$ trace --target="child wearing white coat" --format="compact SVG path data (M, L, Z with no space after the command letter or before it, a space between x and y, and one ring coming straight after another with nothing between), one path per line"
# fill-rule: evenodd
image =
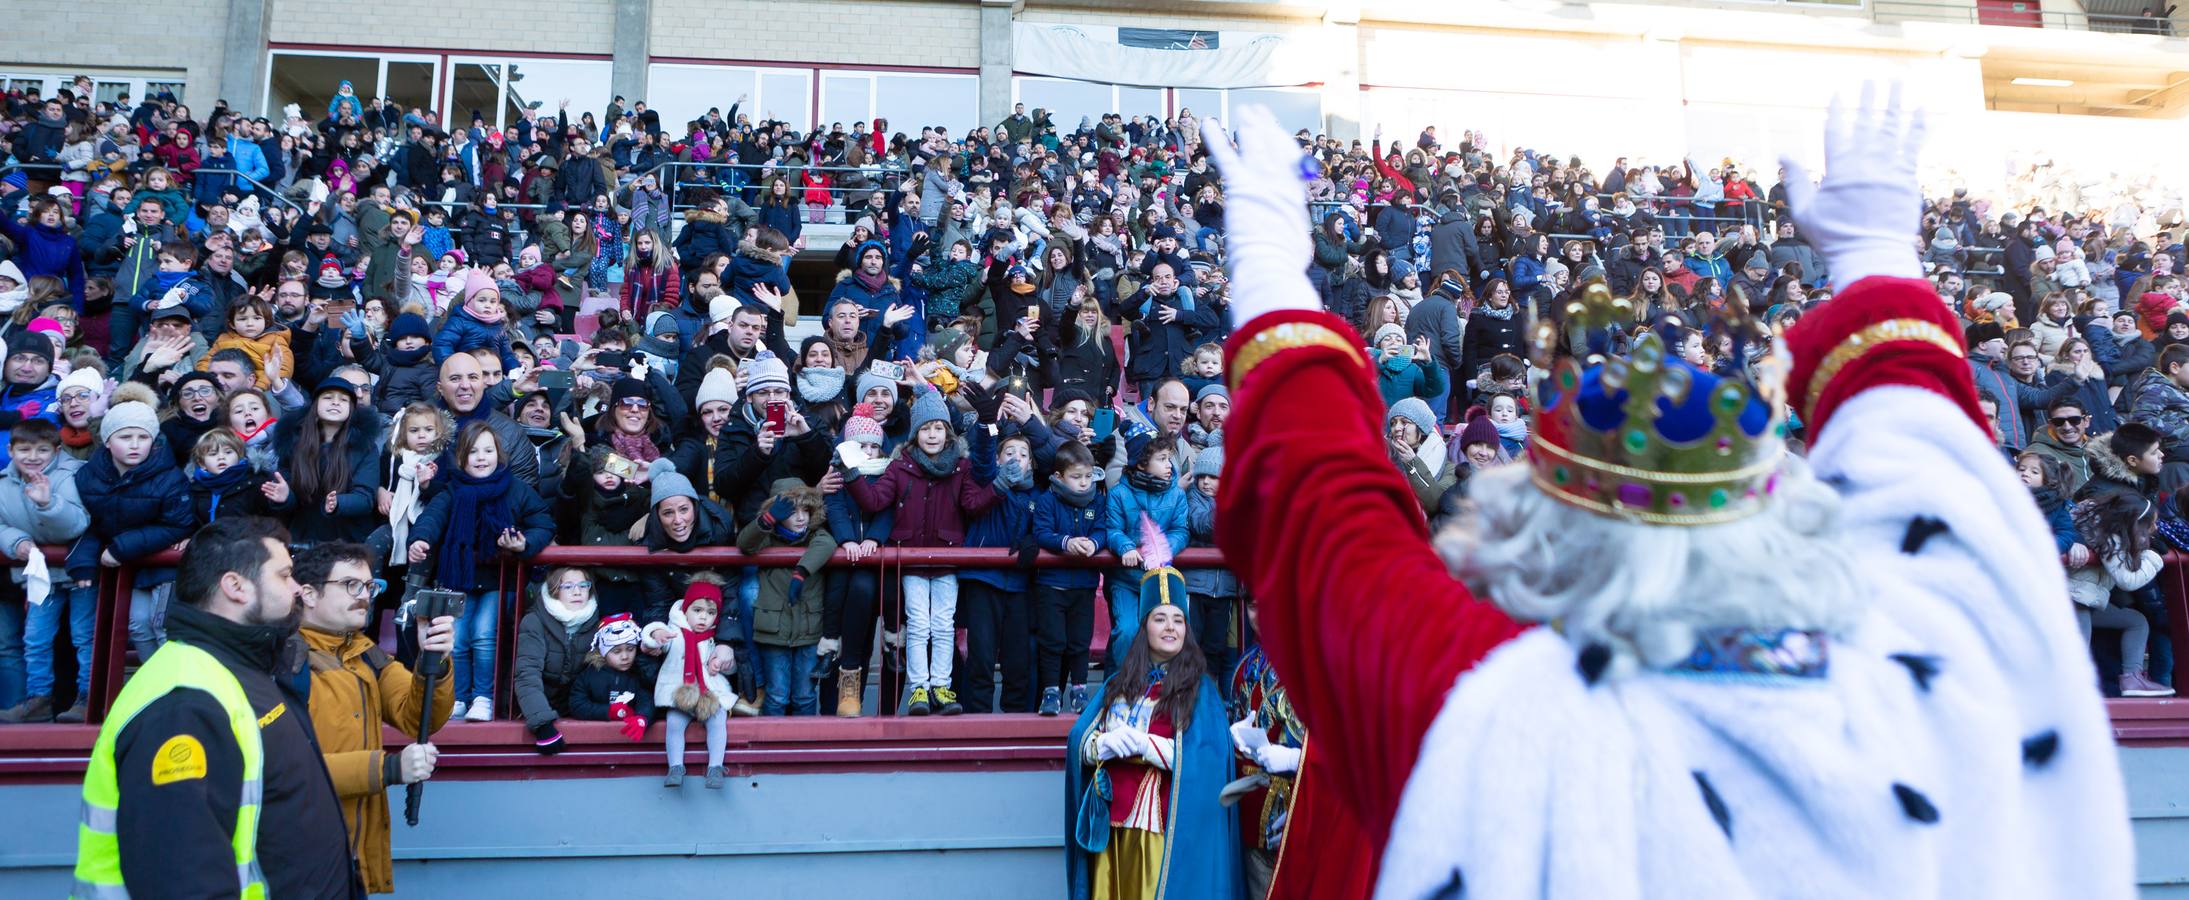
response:
M696 720L705 723L708 754L706 788L719 790L723 785L727 717L737 699L724 674L734 669L734 658L729 646L716 644L714 635L722 604L721 580L702 574L693 578L680 601L671 608L668 623L653 623L645 629L643 644L647 649L666 651L656 683L654 701L666 714L666 749L668 766L665 787L681 787L684 773L686 728Z

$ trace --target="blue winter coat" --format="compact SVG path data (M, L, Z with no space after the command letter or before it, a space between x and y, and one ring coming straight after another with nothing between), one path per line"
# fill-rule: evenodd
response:
M1008 490L997 483L998 503L968 522L966 532L966 546L1010 549L1016 552L1022 551L1032 544L1032 521L1038 495L1048 492L1031 490ZM961 569L959 578L980 581L1008 594L1026 591L1029 582L1026 569L1014 566L995 569Z
M228 153L232 161L231 167L243 175L256 182L265 183L270 173L270 168L267 160L259 145L255 142L231 136L227 141ZM238 184L239 189L249 190L250 184Z
M870 514L860 508L847 490L824 496L824 505L827 511L826 524L840 546L863 541L873 541L878 545L887 544L894 525L895 506L890 506ZM854 476L872 480L878 476Z
M526 560L539 554L554 538L554 520L548 504L522 476L512 478L508 496L514 527L521 531L526 541L526 547L518 556ZM455 491L443 489L429 500L411 529L411 540L423 540L438 546L446 543L445 534L450 522ZM493 589L499 584L498 567L481 562L474 570L475 585L439 585L444 588L469 592ZM495 548L493 536L483 536L476 545L484 549Z
M0 469L10 464L11 456L7 446L12 427L23 419L40 418L58 424L57 391L58 379L49 375L43 384L34 387L12 384L0 384L0 424L0 451Z
M1163 493L1151 494L1131 485L1129 478L1108 491L1106 532L1103 543L1110 551L1120 556L1138 549L1141 541L1140 517L1144 513L1163 531L1174 554L1185 549L1189 541L1188 512L1185 492L1173 482ZM1121 568L1129 584L1137 585L1142 568Z
M764 202L758 209L761 223L783 234L786 240L795 243L802 232L802 223L799 207L794 204L776 205Z
M792 292L792 286L786 274L786 266L780 262L772 262L754 251L741 250L732 257L723 288L742 304L759 307L770 312L775 312L759 301L751 289L756 284L768 284L779 294L788 297ZM775 313L779 321L781 313Z
M480 321L458 305L449 315L434 339L434 360L437 365L456 353L465 352L482 347L494 349L508 372L520 368L520 362L512 351L510 339L505 328Z
M15 244L17 249L12 257L27 279L43 275L55 277L68 285L76 310L82 310L85 278L84 260L76 239L63 228L22 221L10 215L0 215L0 231Z
M1239 582L1235 574L1224 568L1192 568L1182 570L1188 593L1195 597L1231 598L1239 594ZM1197 489L1186 488L1190 545L1197 547L1215 547L1215 498L1207 496Z
M878 343L877 338L886 311L890 305L906 301L901 295L898 281L892 277L880 291L870 291L848 271L840 275L835 287L822 307L823 311L834 307L840 300L849 299L874 312L862 320L861 328L871 342ZM925 332L913 330L914 325L924 329L921 318L916 313L914 318L899 325L900 334L918 335Z
M1100 545L1105 541L1107 501L1098 485L1096 497L1084 508L1074 507L1060 498L1053 486L1037 493L1032 516L1032 527L1035 540L1040 547L1053 553L1064 554L1066 539L1085 536ZM1036 585L1065 589L1092 589L1098 585L1099 571L1091 568L1042 568L1035 575Z
M101 445L75 475L78 493L91 515L90 527L70 548L65 566L71 579L88 580L96 576L101 553L109 551L116 560L127 563L155 554L190 536L195 524L187 483L163 441L157 440L143 463L125 473L118 471L109 451ZM172 568L139 570L135 586L145 589L170 582L174 576Z

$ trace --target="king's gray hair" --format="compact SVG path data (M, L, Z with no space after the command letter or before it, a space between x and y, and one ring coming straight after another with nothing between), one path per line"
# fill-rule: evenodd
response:
M1554 622L1575 645L1609 644L1621 665L1663 666L1689 655L1698 629L1718 627L1799 628L1841 632L1855 620L1863 602L1851 555L1838 538L1839 496L1811 474L1804 460L1788 456L1772 499L1754 516L1716 525L1666 526L1623 520L1575 507L1549 496L1531 480L1525 461L1477 473L1471 485L1472 511L1440 532L1434 543L1450 570L1477 594L1523 622Z

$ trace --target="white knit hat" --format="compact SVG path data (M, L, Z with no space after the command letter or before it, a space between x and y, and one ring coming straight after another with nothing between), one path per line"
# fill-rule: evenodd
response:
M96 368L86 367L72 370L67 376L63 377L57 386L56 397L65 397L73 389L89 390L96 395L103 397L106 390L106 384L100 372Z
M728 295L722 295L714 298L709 302L708 312L709 324L717 324L728 322L741 304L736 298Z
M103 443L120 431L131 428L140 428L157 437L159 428L157 413L151 405L138 401L130 401L117 404L110 408L99 426L99 438Z
M735 374L729 368L709 367L696 394L695 407L700 407L711 401L720 401L734 405L738 398Z

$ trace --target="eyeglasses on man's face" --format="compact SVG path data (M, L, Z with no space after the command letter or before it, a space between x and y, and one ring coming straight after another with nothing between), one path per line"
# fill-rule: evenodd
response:
M322 587L337 587L355 599L363 600L372 598L385 588L386 582L380 579L350 579L332 580L320 583Z

